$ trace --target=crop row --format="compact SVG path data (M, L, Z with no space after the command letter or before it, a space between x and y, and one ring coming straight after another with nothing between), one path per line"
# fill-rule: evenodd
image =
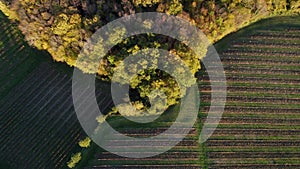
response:
M295 95L298 95L300 92L300 88L288 88L270 87L264 87L254 86L250 87L246 86L227 86L227 89L228 95L234 95L249 96L253 94L257 94L259 96L263 96L270 95L268 96L277 95L281 95L281 97L287 97ZM200 91L204 96L207 92L207 94L210 94L211 90L211 86L205 85L201 85L200 83ZM221 89L221 85L219 88ZM218 91L217 89L216 92L218 92ZM219 86L215 87L218 88L218 87ZM219 92L223 92L221 91L219 91Z
M276 40L276 41L281 42L291 43L298 44L300 41L298 37L289 37L273 36L258 35L254 35L248 38L248 40L250 40L262 42L272 42Z
M290 51L294 50L299 49L299 44L284 44L286 43L278 44L274 43L272 44L264 43L254 42L250 43L244 43L234 44L233 47L236 48L242 48L242 49L246 48L251 49L255 48L256 50L261 49L276 49L276 51L285 51L289 50Z
M258 97L236 96L227 96L226 98L226 102L236 102L253 103L274 103L283 104L281 103L290 104L300 104L300 99L298 98L292 98L274 97ZM202 95L201 100L203 102L208 102L211 100L211 96L209 95ZM214 102L218 102L222 101L223 97L215 97L214 100Z
M210 140L205 144L208 146L219 146L223 147L232 146L243 146L241 147L250 146L254 147L257 146L292 146L299 147L300 145L300 141L298 140L260 140L222 140Z
M291 60L295 61L299 61L299 58L296 56L299 56L299 53L289 50L287 51L274 51L271 49L262 49L244 48L232 48L223 52L220 56L221 59L228 59L233 58L231 59L238 58L246 58L251 60L252 58L254 59L258 59L262 60L264 59L268 59L273 58L271 59L281 60L285 61L285 60L289 61Z
M288 52L277 52L269 51L271 52L265 51L266 52L260 51L247 51L247 49L243 50L245 51L241 51L238 49L232 49L224 52L220 55L221 60L229 59L233 59L246 58L250 60L253 59L261 60L263 61L265 59L274 59L280 61L299 61L298 57L297 59L297 54L295 54L291 52L287 53ZM257 64L258 66L262 64Z
M261 68L255 68L257 69L249 68L245 68L238 67L234 68L225 68L226 73L229 74L235 73L248 74L273 74L275 76L279 74L282 75L298 75L300 74L300 70L295 70L279 69Z
M282 37L294 37L299 39L300 37L298 33L295 33L295 31L284 31L284 32L283 34L282 30L274 31L275 30L271 31L263 30L259 30L254 34L251 36L255 35L254 36L256 35L269 36L277 37L275 36Z
M227 82L234 82L238 83L245 82L252 82L254 86L258 83L283 84L298 84L300 83L300 79L296 77L288 78L290 77L285 78L269 77L270 78L262 77L254 77L240 76L236 75L234 76L227 76L226 78ZM203 82L221 82L223 81L223 77L221 76L204 76L203 79L204 79Z
M254 35L247 37L243 37L234 41L233 43L235 44L235 43L239 44L240 43L254 43L271 44L300 44L300 40L296 38L290 37L281 37L277 36L271 37L273 36L256 35Z
M234 57L229 59L223 58L221 59L224 66L225 65L230 65L234 64L243 65L256 65L254 64L266 65L277 66L275 65L282 66L298 66L299 64L299 62L294 61L290 60L286 60L272 59L273 58L267 59L256 59L238 58Z
M282 108L274 107L274 108L266 106L254 107L253 105L252 107L250 106L246 107L242 106L226 106L224 110L225 113L235 113L240 114L249 112L258 113L266 113L270 114L285 113L300 113L300 108L288 108L280 107ZM205 106L201 108L202 113L203 112L207 112L210 108L210 106ZM214 109L218 109L218 106L215 106ZM220 109L222 108L220 107L219 107Z
M256 153L250 152L238 152L240 153L234 152L209 152L208 155L209 158L291 158L300 157L300 153L293 153L295 152L287 153L283 153L265 152Z
M300 134L300 130L291 130L273 129L258 129L260 130L254 129L217 129L214 131L214 135L217 136L235 135L248 135L265 136L298 136L299 138ZM287 138L288 140L288 137Z

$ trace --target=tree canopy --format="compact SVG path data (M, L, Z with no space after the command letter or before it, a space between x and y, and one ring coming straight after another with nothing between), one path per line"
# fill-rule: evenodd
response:
M4 11L7 15L18 20L19 27L29 44L41 50L47 50L52 56L54 60L61 62L66 62L69 66L74 66L79 53L92 34L98 29L109 22L126 15L142 12L156 11L178 16L187 20L202 30L209 39L213 42L236 30L249 22L268 16L275 14L281 14L289 12L294 13L299 13L300 9L300 0L103 0L35 0L4 0L0 5L0 10ZM90 55L87 62L83 62L78 68L87 73L93 73L97 72L100 78L104 80L110 80L114 72L114 68L120 66L122 60L127 56L143 49L150 48L165 49L178 56L186 63L194 74L200 69L200 61L191 50L182 43L170 38L159 35L147 34L128 38L121 42L112 49L101 62L100 67L96 67L97 64L93 62L94 56ZM168 74L154 69L142 71L131 82L132 93L134 93L133 102L137 108L143 109L150 106L149 99L150 94L153 89L160 89L165 92L167 99L167 106L173 105L177 103L182 95L175 80ZM125 33L125 30L120 29L116 29L114 34L110 35L109 41L114 42L115 38ZM156 53L148 53L154 57ZM96 51L101 52L101 46ZM140 63L141 66L146 63Z

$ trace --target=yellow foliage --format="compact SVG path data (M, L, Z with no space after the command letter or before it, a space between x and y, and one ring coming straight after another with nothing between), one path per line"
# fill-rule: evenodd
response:
M76 165L81 159L81 152L74 154L71 158L71 159L67 164L68 167L70 168L74 168Z
M141 5L145 7L154 5L162 1L160 0L132 0L133 4L136 6L137 6Z
M54 26L52 28L54 34L59 35L64 35L68 33L69 31L70 30L76 28L81 22L81 18L79 14L75 14L70 17L70 20L66 14L61 14L56 18Z
M87 137L83 140L82 140L78 143L80 147L86 148L90 146L91 139L88 137Z
M16 12L9 9L6 4L0 1L0 11L2 11L4 15L6 15L9 19L14 20L19 20L19 17Z
M76 25L80 23L81 23L81 16L79 14L75 14L71 16L70 20L70 24L76 24Z

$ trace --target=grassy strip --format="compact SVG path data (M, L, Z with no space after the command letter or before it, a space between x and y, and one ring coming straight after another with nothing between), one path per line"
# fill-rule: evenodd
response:
M249 78L247 77L262 78L268 78L272 79L277 78L287 80L300 80L299 77L299 75L295 74L295 75L279 74L257 74L259 73L255 74L249 73L250 74L235 72L237 73L226 73L224 74L228 77L245 77ZM217 78L217 75L216 76Z
M186 160L188 161L174 160L175 161L171 160L171 161L168 159L163 159L160 161L151 161L150 159L146 161L141 161L131 160L125 161L117 160L119 161L114 160L110 160L100 161L96 159L93 159L89 164L93 166L102 165L138 165L167 165L184 164L199 164L199 161L197 159L192 161Z
M200 151L199 154L200 152L199 160L202 168L206 169L208 168L207 159L207 148L205 143L206 142L202 143L199 142ZM204 124L203 123L203 119L205 116L205 114L204 114L200 112L199 112L198 116L197 125L196 124L197 128L198 136L200 136L202 128Z
M252 93L248 92L249 93L243 92L229 92L228 91L227 96L234 96L253 97L257 98L262 97L269 97L286 98L300 98L300 94L285 94L283 90L282 93L272 94L274 93L267 93L257 92Z
M254 65L248 64L246 65L237 65L225 66L224 65L225 71L227 67L231 67L237 70L239 69L237 68L242 68L257 69L255 68L262 69L268 69L283 70L300 70L299 66L293 66L277 65L276 66L270 65Z
M300 136L295 135L283 136L262 136L252 135L248 133L241 133L246 135L236 136L237 135L233 136L232 135L224 136L214 136L214 135L209 138L212 140L225 140L223 139L230 140L237 140L235 139L244 140L279 140L277 139L284 140L294 140L296 141L300 139Z
M231 106L248 107L260 107L277 108L299 108L299 105L295 104L288 104L284 103L278 104L279 103L275 104L269 103L251 102L246 102L248 103L242 102L238 102L239 101L235 102L227 102L226 101L225 106ZM210 106L211 103L209 102L202 102L200 103L202 107L206 106ZM221 105L222 104L215 103L214 102L215 106Z
M275 98L273 97L282 98L290 99L294 98L296 99L300 98L300 95L298 94L290 94L286 93L283 91L280 92L282 93L272 93L272 91L270 91L265 93L261 92L256 92L250 93L249 90L247 94L247 92L235 92L228 91L227 94L228 97L240 97L257 98L262 98L266 97ZM211 96L211 92L201 92L202 96L207 95ZM215 93L220 93L221 95L221 92L217 92Z
M250 81L248 82L242 82L244 83L238 82L226 82L227 86L231 86L244 87L264 87L271 88L269 87L278 88L291 88L300 89L300 86L296 84L290 84L284 83L276 84L258 83L254 84L254 83ZM210 85L220 85L220 83L215 82L209 83L211 82L198 82L199 87L201 90L201 85L207 85L205 86Z
M224 128L228 129L232 128L233 129L283 129L298 130L300 129L300 125L282 125L266 124L219 124L218 127L218 129Z
M295 119L300 118L300 114L299 113L291 114L271 114L255 113L223 113L222 117L233 117L242 118L240 117L247 118L268 118L279 119L277 118L284 119Z
M277 52L282 53L286 52L289 53L295 53L295 54L299 53L299 48L298 48L295 46L280 46L282 47L276 46L272 46L262 45L256 44L258 45L250 44L239 44L241 45L234 44L233 47L229 48L230 49L239 50L237 51L244 52L251 52L268 53L270 52L279 53Z
M277 152L282 153L287 152L285 153L294 152L299 152L299 147L285 147L287 146L282 147L276 146L277 147L272 146L272 147L238 147L221 147L223 148L217 147L209 147L206 149L210 152L254 152L252 153L259 152L257 153L264 152Z
M235 41L237 43L244 43L250 41L252 42L250 43L256 42L254 43L270 44L274 43L274 44L291 43L296 44L300 44L300 42L299 37L283 37L281 32L281 36L270 36L262 34L260 35L249 35L249 37L242 37Z
M216 158L221 161L223 162L217 164L299 164L299 158L232 158L228 157L230 158ZM215 161L213 160L209 160L209 164L215 164Z
M235 53L225 54L229 57L223 57L221 58L223 65L227 66L232 65L265 65L278 66L282 65L285 66L297 66L300 60L295 56L289 56L289 54L272 54L276 56L271 56L271 54L268 55L266 54L259 55L258 53L249 52L245 54L245 51L241 51L239 52L241 53L233 52ZM241 55L242 53L243 52L243 55ZM283 56L278 56L281 55Z

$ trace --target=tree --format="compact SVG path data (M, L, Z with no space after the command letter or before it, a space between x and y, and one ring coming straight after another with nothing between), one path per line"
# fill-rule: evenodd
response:
M86 138L80 141L78 142L80 143L78 143L80 147L84 148L88 148L90 146L91 140L89 137L86 137Z
M296 11L300 11L300 1L298 0L291 0L290 3L290 7L291 9Z

